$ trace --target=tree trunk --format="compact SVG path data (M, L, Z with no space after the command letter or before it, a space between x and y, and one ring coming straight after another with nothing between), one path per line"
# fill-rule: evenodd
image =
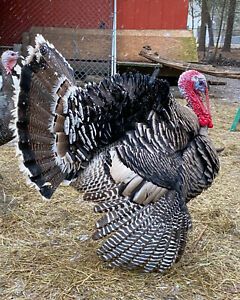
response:
M219 30L217 39L214 53L213 58L214 61L216 58L217 53L218 49L219 42L221 34L223 22L224 17L224 13L226 4L226 0L224 0L222 8L221 17L219 26Z
M209 42L209 47L214 47L214 37L213 33L212 20L210 16L210 14L208 10L207 11L207 22L208 26Z
M236 5L236 0L230 0L229 3L229 8L228 13L227 24L225 36L224 43L222 50L223 51L230 52L231 48L231 43L233 28L234 20Z
M192 22L192 31L193 31L195 26L194 23L195 19L194 14L194 10L193 3L191 3L191 8Z
M198 49L200 51L205 51L206 32L207 16L207 12L208 12L207 8L207 4L206 0L202 0L201 17L201 22L199 38L198 43L199 44Z

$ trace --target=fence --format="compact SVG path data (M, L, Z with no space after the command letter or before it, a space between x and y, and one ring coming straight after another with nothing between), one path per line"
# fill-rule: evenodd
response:
M90 75L97 77L101 77L109 75L111 71L112 47L113 5L113 0L40 0L28 0L24 1L20 0L1 0L1 6L0 29L0 47L8 47L14 44L22 44L22 53L26 55L26 48L28 44L34 44L34 37L37 33L41 33L61 52L74 68L76 78L88 81Z

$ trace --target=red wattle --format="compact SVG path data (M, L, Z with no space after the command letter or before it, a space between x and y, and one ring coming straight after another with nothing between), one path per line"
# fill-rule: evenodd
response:
M207 87L206 86L205 95L205 105L203 102L201 98L201 96L199 92L195 91L194 84L194 80L191 79L195 76L203 76L198 71L192 70L191 70L184 72L180 77L178 83L181 92L186 98L188 102L197 116L199 121L199 125L203 127L208 126L206 127L212 128L213 126L210 110L210 107L208 91Z

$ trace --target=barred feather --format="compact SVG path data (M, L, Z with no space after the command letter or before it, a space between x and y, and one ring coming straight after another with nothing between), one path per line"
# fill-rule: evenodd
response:
M160 199L158 203L145 206L140 206L131 202L124 202L125 207L113 212L107 212L105 219L108 220L108 224L105 222L98 222L98 228L93 238L100 238L114 231L115 232L101 247L98 252L101 256L113 266L119 266L131 268L138 267L142 267L147 271L157 270L162 272L171 266L180 254L185 244L183 237L191 225L188 213L183 211L179 206L179 199L177 194L173 192L169 192L166 196ZM129 205L128 209L125 208Z

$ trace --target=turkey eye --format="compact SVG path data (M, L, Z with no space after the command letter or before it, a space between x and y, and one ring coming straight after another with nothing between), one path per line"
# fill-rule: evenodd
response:
M14 53L11 53L11 56L14 56Z
M42 55L45 55L47 52L47 47L48 46L44 45L40 47L40 51Z

